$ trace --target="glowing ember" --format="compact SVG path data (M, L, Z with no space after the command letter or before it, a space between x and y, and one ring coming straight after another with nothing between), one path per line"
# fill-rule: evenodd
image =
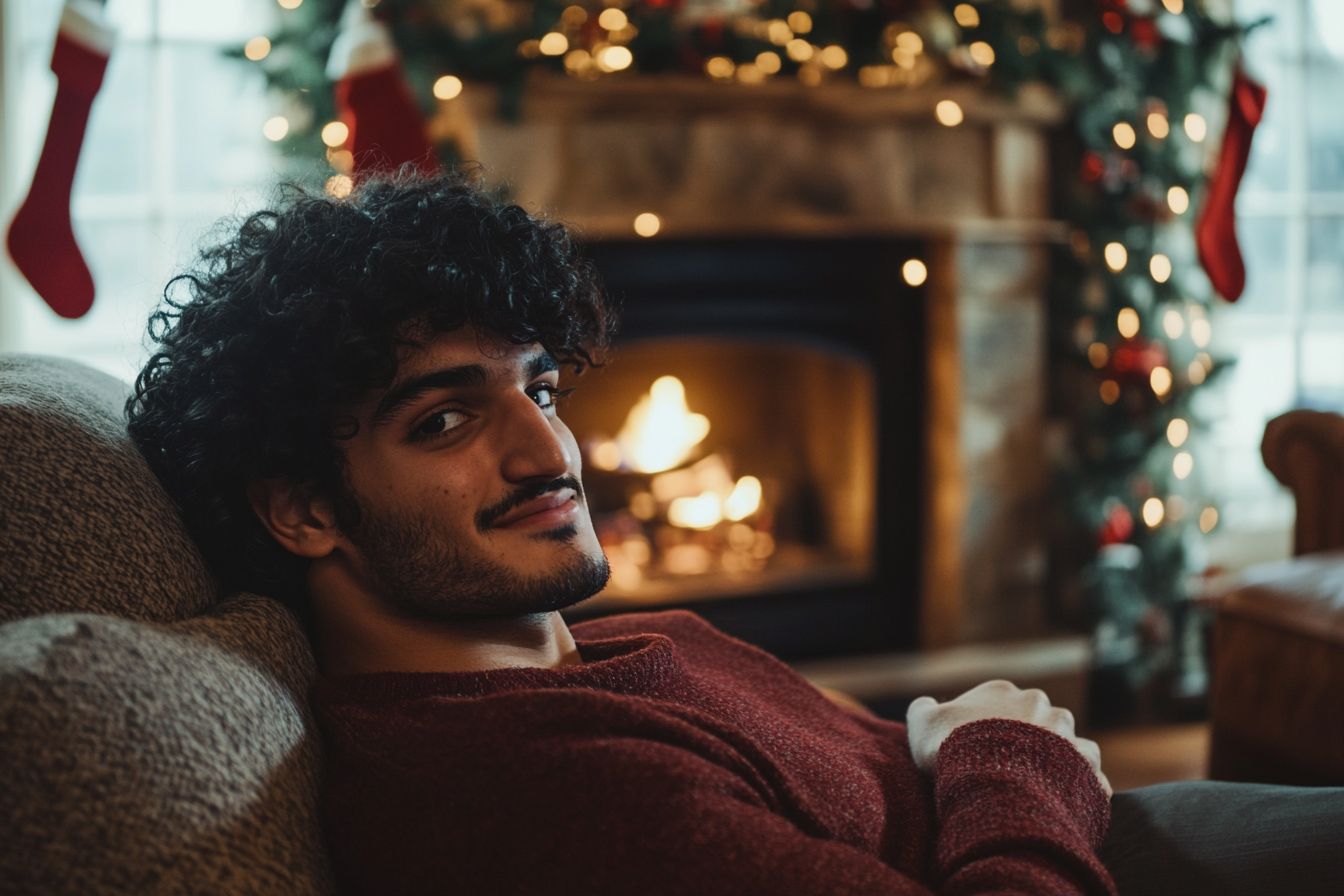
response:
M686 403L684 386L675 376L662 376L653 383L648 394L642 397L630 412L617 440L625 466L638 472L656 473L671 469L686 460L694 449L708 434L710 425L706 416L690 412Z

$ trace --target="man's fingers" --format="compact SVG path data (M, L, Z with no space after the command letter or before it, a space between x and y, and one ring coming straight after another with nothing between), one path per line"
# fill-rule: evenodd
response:
M907 720L918 717L924 717L938 706L937 701L928 696L922 696L912 701L907 710Z

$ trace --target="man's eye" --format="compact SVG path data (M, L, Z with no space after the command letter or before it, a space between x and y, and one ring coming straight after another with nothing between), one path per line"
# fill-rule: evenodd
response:
M417 429L417 435L430 436L443 434L464 422L465 417L461 412L449 409L438 412L427 418Z
M557 387L544 384L534 388L532 395L535 402L541 409L549 409L555 407L557 397L563 394Z

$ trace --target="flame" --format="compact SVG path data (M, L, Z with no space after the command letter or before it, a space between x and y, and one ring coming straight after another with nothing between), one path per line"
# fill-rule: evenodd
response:
M723 514L719 496L711 491L706 491L695 497L679 497L672 501L668 509L668 520L672 525L684 528L711 529L721 521Z
M759 509L762 496L762 488L760 480L753 476L748 475L739 479L729 497L723 502L723 516L732 521L739 521L751 515Z
M648 394L642 397L631 410L617 440L625 463L633 470L645 473L656 473L671 469L684 461L709 432L710 426L708 418L701 414L691 413L686 403L684 385L674 376L662 376L653 383Z

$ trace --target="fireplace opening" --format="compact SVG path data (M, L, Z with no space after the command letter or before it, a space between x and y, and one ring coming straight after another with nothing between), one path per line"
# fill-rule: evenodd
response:
M562 413L584 451L585 487L596 527L612 569L611 583L590 605L635 608L791 590L853 586L872 579L876 472L875 383L866 360L840 348L774 341L672 337L624 344L612 364L584 375Z
M695 611L720 629L787 660L909 649L918 644L924 505L925 286L908 284L900 273L907 259L928 257L925 242L905 236L659 238L647 240L599 240L586 248L609 293L622 304L622 328L609 365L583 373L560 413L582 444L585 488L616 575L604 593L564 612L571 622L611 614L678 607Z

